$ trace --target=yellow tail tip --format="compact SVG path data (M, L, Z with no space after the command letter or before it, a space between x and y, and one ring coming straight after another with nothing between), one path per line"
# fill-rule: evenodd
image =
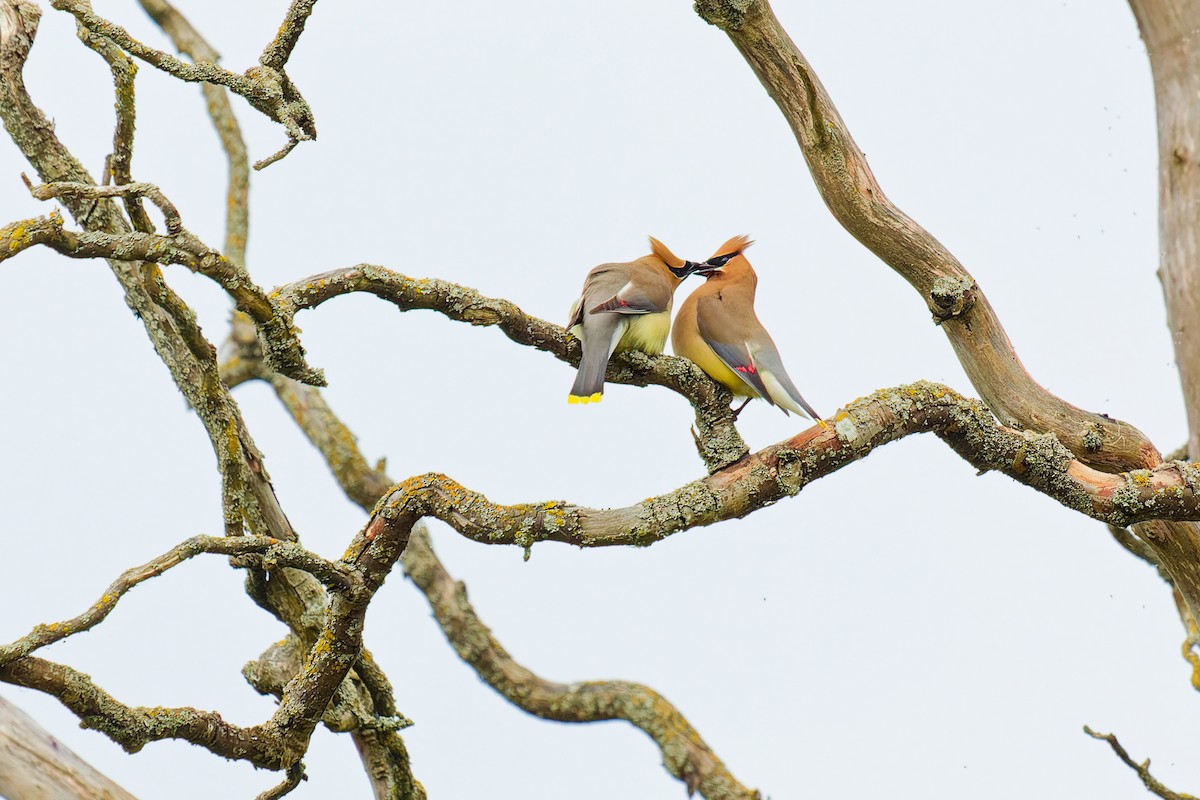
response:
M822 419L815 420L821 429L828 429L828 424Z
M568 395L568 404L580 404L597 403L601 402L603 395L600 391L588 396Z

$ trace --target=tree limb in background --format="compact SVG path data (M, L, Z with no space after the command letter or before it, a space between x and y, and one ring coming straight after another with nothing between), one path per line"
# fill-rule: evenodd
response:
M132 184L132 162L136 117L136 104L135 81L137 66L123 51L109 40L94 34L81 25L77 25L77 35L83 43L102 57L109 66L115 89L116 124L114 129L112 150L106 163L105 176L101 183ZM153 225L141 204L139 197L126 195L123 199L127 215L135 230L145 233L153 233Z
M547 681L516 662L476 614L468 600L465 585L453 579L434 554L424 529L414 530L412 542L421 541L422 547L410 546L402 556L405 572L425 595L442 630L462 660L469 664L489 686L520 708L540 718L564 722L588 722L606 720L625 720L647 733L659 745L667 771L686 785L689 796L696 791L709 800L758 800L760 793L741 785L678 710L657 692L643 685L622 681L590 681L565 684Z
M233 263L245 266L245 252L248 236L249 163L244 140L224 87L204 82L201 86L206 102L208 112L226 155L228 166L226 206L226 228L223 252ZM176 48L196 61L219 62L219 54L167 0L140 0L141 6L168 36Z
M25 713L4 698L0 698L0 796L13 800L135 800L134 796L97 770L43 729Z
M691 788L693 784L707 800L720 800L758 797L758 793L739 783L675 707L648 688L622 682L607 683L606 705L588 708L580 703L569 703L575 718L566 721L586 722L614 718L605 715L615 708L627 709L628 715L619 717L642 729L659 743L667 769ZM372 468L359 451L353 434L330 409L319 390L268 371L261 371L255 376L269 381L297 424L322 454L345 494L365 510L370 510L392 485L381 463ZM488 639L497 649L478 652L476 661L466 660L489 684L516 706L534 715L545 716L544 693L531 697L526 690L534 682L544 687L559 687L536 676L512 660L488 631ZM431 579L424 587L417 581L441 624L444 618L436 614L439 588L447 581L454 583L429 545L427 538L418 531L410 540L403 557L406 573L411 576L415 569ZM442 630L459 653L473 648L468 639L485 629L464 597L456 599ZM253 353L240 353L225 363L238 363L237 375L246 377L245 363L254 361ZM484 674L488 663L497 663L500 658L509 670ZM461 626L452 621L467 619L468 614L472 624Z

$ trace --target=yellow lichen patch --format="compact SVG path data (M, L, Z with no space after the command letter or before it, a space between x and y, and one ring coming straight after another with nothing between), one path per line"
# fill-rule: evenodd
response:
M29 235L26 223L18 223L9 229L7 239L7 244L9 248L16 250L26 246L29 242Z
M1150 477L1150 473L1144 470L1138 470L1131 473L1131 479L1136 485L1144 487L1149 485L1151 479Z

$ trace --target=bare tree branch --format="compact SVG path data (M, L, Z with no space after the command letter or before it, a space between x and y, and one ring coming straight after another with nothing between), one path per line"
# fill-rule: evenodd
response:
M111 179L114 184L132 184L131 170L136 118L135 85L137 66L123 51L109 40L94 34L81 25L77 25L77 35L83 43L102 57L108 65L114 81L116 121L113 138L113 148L106 165L106 174L102 182L106 183ZM153 226L141 204L139 197L126 195L123 199L126 211L135 230L145 233L153 233Z
M156 266L110 258L109 265L124 290L127 303L142 322L151 341L175 381L204 424L215 451L222 479L227 532L240 533L244 522L252 531L291 541L297 538L277 501L262 464L262 458L249 435L231 398L226 393L217 375L215 350L201 333L190 308L166 285ZM59 141L49 120L28 96L21 73L36 33L40 12L30 0L0 0L0 121L45 183L62 182L92 185L96 183L80 163ZM78 196L63 196L64 205L87 231L121 235L129 232L129 226L108 199L94 201Z
M528 548L538 541L557 541L584 547L651 544L680 531L742 516L800 492L806 485L861 458L882 445L918 432L933 432L979 471L1000 471L1079 512L1121 526L1143 520L1200 519L1200 466L1177 462L1121 474L1101 472L1076 461L1052 434L1020 432L999 426L981 403L962 397L946 387L924 381L877 392L848 404L834 416L835 425L823 430L815 427L757 452L701 480L625 508L593 510L560 501L502 506L440 474L425 474L401 482L380 500L357 548L368 547L373 537L396 528L406 531L416 519L433 515L475 542L514 545ZM360 551L353 546L347 557Z
M971 382L1000 420L1009 426L1053 433L1084 464L1109 472L1158 466L1162 456L1142 433L1129 424L1079 409L1048 392L1027 373L984 294L959 262L933 236L887 199L816 74L778 21L767 0L697 0L696 9L701 16L724 31L750 65L791 126L818 189L834 216L848 231L917 289L946 333ZM1135 528L1184 597L1194 617L1200 611L1200 526L1182 521L1154 521ZM1200 25L1200 8L1192 4L1194 13L1187 18ZM1196 246L1175 247L1177 253L1195 253ZM1173 24L1182 24L1184 17L1167 12ZM1181 130L1186 137L1196 126L1190 123ZM1200 416L1199 406L1189 411L1189 418ZM1190 212L1185 212L1183 225L1190 225ZM1196 197L1200 197L1200 182L1194 181ZM1180 208L1193 209L1196 203L1189 201Z
M664 762L673 775L697 787L705 798L750 798L756 795L741 785L728 771L677 709L650 689L621 682L613 682L603 707L568 702L576 718L569 721L599 721L614 709L624 709L629 715L620 716L643 730L663 746ZM256 375L270 382L294 419L325 458L343 491L362 508L370 510L393 484L384 471L384 464L369 465L358 449L354 435L328 407L319 390L265 370ZM468 661L494 689L522 709L537 714L544 695L538 695L529 706L523 700L528 686L509 678L529 677L547 687L559 686L544 681L514 662L496 642L496 650L489 648L480 658L495 659L502 652L510 669L485 675L481 668L486 661ZM443 576L453 584L424 535L413 536L403 554L406 572L417 570L428 576ZM469 614L474 624L443 626L443 631L457 650L470 649L469 638L485 629L463 596L453 607L456 619L466 619L457 614ZM415 581L437 611L434 582L428 588ZM234 357L241 365L254 361L252 353L242 353ZM658 699L647 708L644 703L651 697ZM237 374L249 377L243 366Z
M224 87L204 82L201 87L207 103L207 110L217 132L228 161L228 173L226 207L226 233L223 253L235 264L245 265L245 252L248 235L249 164L244 140ZM169 37L176 48L196 61L219 62L219 54L167 0L140 0L141 6Z
M259 767L275 770L281 769L275 737L267 735L260 727L242 728L224 721L219 714L189 708L133 707L121 703L95 684L90 677L70 667L28 655L0 667L0 680L46 693L55 697L79 717L82 727L99 730L130 753L139 752L147 743L168 739L183 739L227 758L246 760Z
M757 800L761 795L739 783L681 713L657 692L645 686L624 681L593 681L564 684L547 681L516 662L477 616L467 598L465 585L452 579L436 557L423 529L417 531L403 557L405 572L425 594L444 633L461 658L479 673L481 678L513 704L538 717L563 722L588 722L617 719L626 720L649 735L660 746L667 771L686 785L689 796L696 791L709 800Z
M997 316L974 279L942 244L886 197L833 103L812 68L780 24L767 0L696 0L696 10L707 21L723 30L745 58L791 126L817 187L834 217L858 240L907 280L920 294L948 337L972 384L1000 420L1009 427L1054 433L1077 458L1096 469L1111 471L1154 466L1162 461L1155 446L1139 431L1127 423L1082 410L1058 398L1035 381L1023 367Z
M1194 796L1175 792L1166 787L1149 773L1150 760L1148 759L1141 764L1134 762L1113 734L1101 734L1094 731L1089 726L1084 726L1085 733L1094 738L1107 741L1113 750L1124 763L1137 772L1138 776L1149 791L1165 800L1198 800Z
M250 733L193 709L166 716L169 725L122 706L68 668L25 656L0 669L0 677L51 693L79 714L87 725L99 728L134 749L155 738L184 738L228 756L248 759L261 766L280 770L300 761L315 723L355 661L360 659L362 597L335 599L327 626L313 623L323 617L328 600L320 584L304 573L283 567L267 582L261 570L250 570L250 594L311 642L315 654L286 693L271 723ZM209 432L221 471L227 533L240 534L245 523L252 532L288 542L297 538L275 496L258 451L217 372L215 348L202 336L191 309L168 288L155 265L114 259L108 262L125 290L127 301L142 321L156 350ZM36 32L39 12L29 0L0 0L0 119L44 181L95 185L95 181L58 140L51 124L26 94L21 72ZM88 200L77 195L64 195L63 202L89 232L122 236L130 230L108 199ZM10 227L5 242L20 244L27 234ZM39 234L53 235L53 217L34 226ZM251 748L240 743L243 734L256 744ZM216 731L205 735L200 728Z
M209 83L223 86L242 96L255 108L273 120L283 125L292 143L316 138L315 122L311 109L282 68L282 61L277 68L263 63L239 75L208 61L187 63L167 53L149 47L132 37L124 28L96 15L91 8L90 0L51 0L52 7L72 14L80 25L95 34L110 40L123 50L180 80ZM285 48L288 55L301 30L307 13L299 14L292 8L275 42L291 42ZM273 43L264 54L264 60L275 62L283 48L276 48Z
M294 543L256 536L228 537L195 536L185 541L158 557L142 565L125 570L105 591L98 601L87 610L69 620L39 625L27 635L9 644L0 646L0 665L25 656L41 648L75 634L89 630L107 618L122 597L136 586L200 554L246 555L251 554L261 555L264 569L291 567L308 572L332 587L345 590L356 589L357 576L345 567L325 560Z
M1200 179L1196 167L1200 154L1195 133L1200 122L1195 99L1200 91L1200 50L1193 45L1193 38L1200 25L1200 5L1192 0L1128 0L1148 52L1155 92L1159 158L1159 275L1163 289L1169 327L1189 425L1188 449L1193 453L1200 453L1200 338L1193 329L1200 323L1200 265L1196 264L1200 246L1200 235L1195 226L1195 210L1200 202Z
M1170 584L1171 580L1169 574L1163 570L1153 549L1135 535L1125 528L1109 524L1108 529L1115 541L1133 555L1158 570L1163 578Z
M159 208L165 219L167 237L161 237L149 232L130 233L123 236L107 238L103 235L90 237L88 249L78 248L79 239L60 238L43 242L72 257L130 259L181 264L213 280L234 300L235 306L254 322L263 344L264 355L273 368L304 382L325 385L322 372L308 366L304 357L304 350L290 321L281 317L263 291L253 281L243 266L226 258L210 248L184 227L178 210L156 185L147 183L107 186L70 182L55 182L29 188L34 197L42 200L67 197L94 199L118 197L127 198L147 198Z
M277 288L270 295L290 321L298 310L314 308L327 300L347 293L368 292L395 304L403 311L418 309L435 310L452 319L478 326L497 326L514 342L550 353L576 366L582 353L578 342L559 326L528 315L509 300L485 297L475 290L438 279L414 279L380 266L363 264L320 274ZM695 410L699 452L710 473L734 463L749 452L735 425L735 417L729 406L731 395L688 360L667 356L651 357L633 350L616 355L609 365L607 380L641 386L652 384L668 387L690 400Z
M306 21L318 0L293 0L274 40L268 44L260 58L260 64L264 67L280 70L284 68L305 26Z
M380 720L405 720L396 709L392 686L365 649L351 675L340 687L326 715L326 724L332 729L351 732L378 800L424 797L424 790L412 774L406 747L396 728L381 729ZM225 254L233 263L244 265L248 228L249 165L244 140L224 87L206 83L202 87L210 116L228 160ZM167 0L140 0L143 8L170 38L177 49L197 61L218 62L219 54ZM281 646L273 644L259 660L247 665L247 678L259 691L280 696L287 681L300 670L302 643L295 632L306 633L303 621L322 608L315 603L323 598L311 591L305 594L313 604L303 609L292 608L293 613L286 621L294 632L285 640L296 657L290 671L280 677L276 685L270 687L250 678ZM248 378L261 372L262 352L251 320L242 313L234 311L232 337L238 346L252 353L253 357L239 361ZM250 584L258 594L262 594L258 573L251 572ZM331 717L349 717L351 723L332 728Z

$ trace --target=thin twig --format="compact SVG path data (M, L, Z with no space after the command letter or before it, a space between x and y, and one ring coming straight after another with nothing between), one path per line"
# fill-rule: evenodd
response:
M286 777L280 784L259 794L255 800L277 800L285 796L299 786L302 781L307 780L303 763L298 762L286 769Z
M245 266L245 253L248 236L248 211L249 165L245 143L225 87L206 83L202 87L208 111L228 161L228 175L226 199L226 227L223 251L232 262ZM165 0L140 0L141 6L169 37L177 49L195 61L219 62L219 54L173 5Z
M284 158L299 144L299 140L294 138L289 138L286 144L279 150L273 154L257 161L253 165L254 170L259 171Z
M22 174L22 178L34 198L41 200L70 196L93 199L102 198L146 198L155 204L163 214L168 236L178 236L184 231L182 220L177 208L162 192L157 186L147 183L135 183L123 185L95 185L79 183L63 182L48 183L37 186L33 185L26 175Z
M1106 741L1121 760L1136 772L1148 790L1165 800L1197 800L1195 796L1175 792L1166 787L1153 777L1149 771L1150 763L1149 758L1140 764L1133 761L1124 748L1113 734L1100 734L1085 725L1083 729L1085 733L1093 738Z
M38 625L28 634L9 644L0 646L0 665L28 655L41 648L92 628L108 617L123 596L135 587L200 554L244 555L255 554L262 556L268 569L287 567L300 569L313 575L331 588L350 591L356 587L356 575L344 566L325 560L294 543L256 536L225 537L195 536L146 563L126 570L108 587L97 602L80 614L68 620Z

